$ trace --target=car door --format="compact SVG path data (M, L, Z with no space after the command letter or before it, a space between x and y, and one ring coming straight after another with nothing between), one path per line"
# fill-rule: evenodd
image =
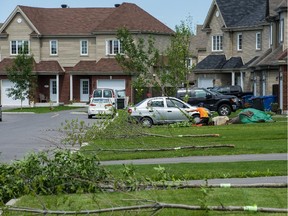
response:
M171 122L187 121L188 119L188 114L184 109L188 107L183 103L180 101L173 98L166 98L165 108L166 122Z
M166 121L166 116L164 104L164 99L162 98L155 98L157 99L152 99L147 102L147 110L144 112L148 112L147 115L151 117L155 123L165 123Z

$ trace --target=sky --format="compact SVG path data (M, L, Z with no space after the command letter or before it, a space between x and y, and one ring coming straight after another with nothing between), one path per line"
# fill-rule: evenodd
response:
M66 4L70 7L114 7L115 4L120 4L124 2L134 3L156 18L169 27L174 30L176 25L180 25L182 20L183 21L191 26L193 30L197 24L203 24L204 21L210 7L212 0L156 0L122 0L124 1L116 0L81 0L83 1L75 0L46 0L42 1L36 0L0 0L0 23L4 23L5 21L15 8L18 5L22 5L36 7L52 8L56 8L61 7L61 4Z

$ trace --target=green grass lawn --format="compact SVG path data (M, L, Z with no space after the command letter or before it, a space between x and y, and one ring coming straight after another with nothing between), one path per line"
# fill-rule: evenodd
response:
M259 154L268 153L287 153L287 117L277 117L273 123L242 124L222 125L224 126L182 127L174 128L167 126L156 126L144 130L146 133L166 135L171 137L137 136L132 136L134 131L139 132L136 125L125 125L111 128L107 127L103 135L93 141L87 146L82 148L82 151L88 154L97 154L100 160L113 160L134 159L153 158L176 157L194 156L215 155ZM234 148L226 148L192 149L177 150L178 147L189 146L210 146L213 145L234 145ZM158 149L160 148L176 148L172 151L153 151L145 152L141 151L133 152L123 152L122 149ZM202 135L204 134L219 134L219 137L179 137L176 135ZM113 137L115 134L122 135L130 134L130 137L125 138Z
M5 112L31 112L39 114L43 113L56 112L60 111L76 109L80 108L81 107L64 106L55 106L53 107L31 107L15 108L4 110L2 111Z
M28 206L30 208L56 210L71 211L75 211L117 207L122 206L143 205L158 202L176 204L181 204L197 206L205 205L210 206L251 206L277 208L287 208L287 189L275 188L204 188L165 190L152 190L146 191L124 192L85 194L46 196L37 197L33 196L24 196L15 205L19 207L24 207ZM175 209L162 209L157 215L170 216L187 215L230 215L228 216L237 215L273 215L281 216L288 215L285 213L278 214L266 213L244 212L218 212L214 211L207 213L203 211L191 211ZM151 210L145 210L141 212L138 209L133 211L118 212L100 214L103 215L152 215ZM10 215L25 215L23 214L15 213Z
M164 164L160 165L165 171L167 180L179 180L183 181L188 180L197 180L219 178L239 178L254 177L277 176L287 176L287 161L250 161L248 162L241 162L219 163L191 163L169 164ZM159 181L162 176L159 173L156 169L159 165L125 165L130 169L132 169L134 173L134 177L138 179L144 179L148 178L154 181ZM105 166L113 175L116 178L124 178L123 174L126 168L122 165L108 165L110 166Z

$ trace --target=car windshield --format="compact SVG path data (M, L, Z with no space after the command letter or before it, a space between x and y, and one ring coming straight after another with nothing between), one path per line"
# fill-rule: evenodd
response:
M91 103L110 103L110 100L105 98L93 98Z

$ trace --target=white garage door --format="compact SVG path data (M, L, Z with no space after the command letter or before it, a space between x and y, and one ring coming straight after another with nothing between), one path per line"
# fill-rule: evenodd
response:
M20 106L21 104L21 100L15 100L11 97L8 97L8 89L14 87L14 85L11 81L7 80L0 80L1 81L1 102L2 106ZM25 99L22 104L24 106L29 105L28 99Z
M198 78L198 87L202 88L213 87L213 79L209 78Z
M112 80L108 79L106 80L102 79L104 80L98 80L97 83L97 88L111 88L115 90L120 90L125 89L125 80L119 79Z

